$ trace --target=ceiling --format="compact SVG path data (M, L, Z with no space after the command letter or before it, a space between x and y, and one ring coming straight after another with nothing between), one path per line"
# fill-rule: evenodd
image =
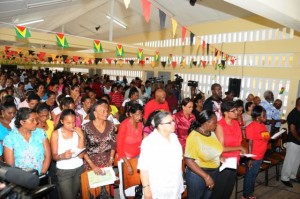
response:
M28 25L33 31L38 29L56 32L63 32L69 34L96 39L109 40L110 30L110 21L105 15L111 15L127 26L126 30L113 22L112 41L117 38L143 33L156 31L160 30L159 13L158 7L167 14L165 28L171 28L171 16L181 25L186 26L219 20L230 19L236 17L246 17L257 14L284 25L288 25L298 31L300 31L300 18L299 13L294 15L288 11L292 8L300 8L300 1L296 0L286 0L287 4L291 3L292 5L287 7L285 12L275 8L261 0L246 1L238 0L198 0L194 6L190 5L189 0L148 0L152 3L150 21L147 23L144 18L142 9L141 0L131 0L127 10L124 4L124 0L9 0L0 0L0 27L8 27L12 25L35 20L43 19L43 22ZM255 8L260 6L253 5L253 1L258 5L263 5L263 9ZM99 30L94 29L100 25ZM29 8L32 6L39 6L34 8ZM45 5L38 4L43 2ZM111 12L113 6L113 15Z

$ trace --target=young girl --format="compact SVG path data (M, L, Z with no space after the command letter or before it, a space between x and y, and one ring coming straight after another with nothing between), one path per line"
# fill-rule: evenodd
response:
M81 129L75 126L75 114L74 110L68 109L64 109L61 114L59 122L56 127L51 137L51 148L53 160L57 161L56 168L57 166L57 175L59 187L63 199L76 199L80 188L80 176L83 171L83 153L73 158L72 153L77 149L84 149L84 137L83 133Z
M267 128L264 123L266 122L266 112L263 107L258 105L253 108L252 113L253 122L246 127L246 136L249 141L249 153L255 155L253 158L248 161L246 169L246 174L244 179L243 198L246 199L253 199L257 198L253 195L254 189L255 181L261 165L265 153L267 149L268 142L270 138L270 135Z

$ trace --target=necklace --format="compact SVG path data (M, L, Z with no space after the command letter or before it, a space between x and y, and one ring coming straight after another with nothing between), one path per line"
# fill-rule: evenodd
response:
M203 135L209 137L211 134L211 132L205 133L205 130L203 128L199 127L198 129L199 131L198 132Z

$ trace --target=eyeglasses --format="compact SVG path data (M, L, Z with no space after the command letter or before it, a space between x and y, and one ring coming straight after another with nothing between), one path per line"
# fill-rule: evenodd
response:
M170 124L174 123L175 125L175 121L173 119L172 121L163 123L159 123L162 124Z

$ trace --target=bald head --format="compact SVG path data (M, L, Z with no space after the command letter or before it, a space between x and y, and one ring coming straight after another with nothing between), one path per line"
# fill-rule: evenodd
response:
M155 92L155 101L161 104L165 103L166 93L163 89L157 89Z

